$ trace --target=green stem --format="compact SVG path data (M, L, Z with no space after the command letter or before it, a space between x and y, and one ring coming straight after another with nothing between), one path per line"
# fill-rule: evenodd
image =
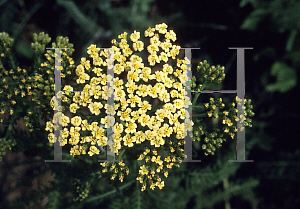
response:
M13 126L14 123L16 118L17 118L18 114L17 113L21 112L19 111L15 111L11 119L10 120L9 126L8 127L7 132L5 136L6 140L7 138L7 137L11 135Z
M227 191L229 187L229 182L228 178L224 178L223 181L223 187L225 191ZM225 209L231 209L230 201L229 198L225 197L224 199L225 203Z
M103 198L111 195L117 192L117 189L113 189L115 190L112 190L108 192L97 196L91 197L84 202L92 202ZM127 187L131 186L133 182L134 184L135 180L133 180L119 187L119 190L122 190L126 188Z
M5 71L4 65L3 64L1 58L0 59L0 66L2 66L3 70L2 69L1 74Z
M107 114L105 113L101 113L100 115L86 116L88 120L92 120L93 121L97 119L105 117Z
M90 117L84 114L79 110L76 111L85 119L88 119L89 121Z
M162 198L160 198L153 194L151 191L147 190L147 194L154 199L156 199L156 200L161 202L163 204L164 203L170 205L170 203L173 207L174 206L173 203L171 203L168 201Z
M18 24L18 26L14 31L13 35L12 36L13 39L17 39L17 38L22 32L24 28L30 19L43 5L40 1L39 3L36 3L29 12L27 12L26 16L23 18L20 24Z
M193 111L195 109L207 109L205 107L201 106L194 106L192 107Z
M76 84L71 86L74 88L78 88L76 87L81 88L82 88L86 85L82 84Z
M39 54L37 58L37 61L40 67L41 61L41 55Z
M117 156L116 160L120 160L122 156L126 150L125 146L120 152L121 153Z
M36 69L36 71L39 67L40 65L41 67L41 56L42 55L38 54L36 56L36 67L35 65Z
M193 99L192 102L193 107L194 106L197 100L201 93L197 93Z
M286 46L286 52L291 52L294 44L295 39L297 35L297 30L295 29L293 30L292 30L288 39Z
M12 68L13 69L15 70L16 68L13 58L12 59L12 55L10 52L8 56L11 62Z
M191 116L194 118L201 118L209 116L206 114L208 113L204 113L195 115Z
M121 120L119 120L120 123L124 126L125 126L125 122Z

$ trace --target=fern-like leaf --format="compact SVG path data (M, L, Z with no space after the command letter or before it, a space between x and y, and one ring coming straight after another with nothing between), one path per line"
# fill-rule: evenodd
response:
M109 209L123 209L123 207L122 200L119 198L114 198L113 202L112 200L111 203L109 205Z
M131 201L133 202L131 202L133 207L131 208L136 209L142 209L142 208L144 209L144 207L142 207L142 194L140 189L139 182L136 182L136 186L134 191L131 196Z
M290 68L289 66L282 62L276 62L272 65L271 74L272 75L277 77L277 82L273 84L270 84L265 87L267 91L274 92L274 91L278 91L282 93L284 93L290 90L296 86L297 82L296 70L294 68Z
M88 33L93 34L100 31L101 34L104 30L98 26L95 22L91 20L83 14L73 1L58 1L57 3L65 8L69 14L74 20L81 28L83 30Z
M59 208L60 193L58 191L54 191L47 197L49 197L49 201L47 205L48 208L50 209L54 209Z

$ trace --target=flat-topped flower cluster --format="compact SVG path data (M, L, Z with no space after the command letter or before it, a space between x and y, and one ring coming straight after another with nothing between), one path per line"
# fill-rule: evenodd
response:
M193 122L185 110L191 103L189 99L185 97L185 74L187 69L186 65L189 61L185 59L175 59L179 53L180 47L171 43L176 41L176 34L171 30L167 30L167 25L163 23L157 25L153 28L148 28L144 33L145 37L150 37L150 44L146 47L140 39L140 32L134 31L130 36L130 43L125 32L117 37L121 41L112 40L111 52L107 49L101 50L95 44L88 47L89 58L81 58L81 62L75 70L77 76L76 83L84 86L81 92L73 92L74 88L70 85L65 85L62 92L57 93L62 99L62 105L67 105L70 112L76 115L71 119L62 113L55 114L53 121L46 122L46 130L50 132L48 136L49 142L53 143L57 140L53 132L61 121L62 128L59 140L62 147L67 144L72 145L70 152L73 156L87 154L91 156L101 153L99 147L109 145L120 158L124 150L137 146L142 153L137 160L144 160L145 164L141 166L137 179L142 185L143 192L148 184L152 190L156 186L162 189L164 183L158 174L163 173L166 178L168 173L166 168L170 169L174 165L178 166L184 156L182 148L187 131L192 131ZM111 180L118 175L121 182L124 177L124 171L128 174L128 167L124 167L124 163L105 162L100 164L104 167L103 172L110 170L114 171ZM89 117L81 114L80 107L87 107L92 115L97 116L97 120L89 124ZM113 142L109 141L104 130L113 126ZM141 52L146 48L149 53L147 63L137 53ZM161 70L153 72L151 68L162 62ZM114 95L114 106L107 104L107 99ZM108 72L113 69L108 67L113 61L114 78ZM170 154L164 158L159 154L163 150ZM50 104L55 111L59 108L54 104L54 97ZM158 105L151 104L154 98L158 100ZM113 113L115 117L108 117ZM106 128L100 127L101 123ZM179 163L174 162L179 159ZM173 60L173 64L169 62Z

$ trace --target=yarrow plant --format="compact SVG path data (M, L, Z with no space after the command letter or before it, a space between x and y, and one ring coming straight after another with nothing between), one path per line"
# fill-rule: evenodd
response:
M194 93L192 102L185 98L185 74L189 68L185 65L191 62L185 58L181 59L177 58L181 47L173 43L176 39L176 34L171 30L167 30L168 26L163 23L147 29L144 33L145 38L151 40L142 42L140 32L135 31L129 35L125 32L112 41L111 51L106 49L102 50L95 45L88 46L88 57L81 58L80 64L75 66L71 56L74 51L73 46L66 37L57 37L51 48L69 48L61 53L61 80L73 81L77 84L63 85L63 91L55 95L61 98L62 103L61 110L55 103L54 69L56 55L53 49L47 50L44 55L47 61L43 62L41 55L45 52L45 47L51 40L48 35L43 33L35 34L31 48L35 50L36 58L32 74L15 64L10 50L13 40L5 33L0 33L0 78L1 115L8 113L8 126L5 137L0 140L1 148L0 157L5 154L5 149L20 145L22 141L14 139L11 133L13 123L19 117L24 117L25 124L31 132L41 127L41 121L47 121L44 128L48 133L48 141L52 144L57 141L54 131L58 129L57 123L61 123L62 129L58 140L61 146L70 146L70 156L86 156L90 157L105 154L108 147L117 155L118 162L109 162L99 163L102 167L102 173L111 173L111 180L118 178L122 183L125 176L129 174L129 168L125 163L129 162L128 156L135 156L140 165L136 179L140 182L142 192L148 186L153 190L157 187L161 190L164 186L163 178L168 178L168 170L175 166L179 167L184 157L183 151L184 139L188 131L192 131L192 141L201 141L205 155L214 154L217 148L221 147L227 136L233 138L241 124L236 116L237 111L236 105L243 100L236 98L226 111L222 98L217 99L211 98L209 102L199 106L196 103L200 93ZM192 79L191 91L202 91L208 83L219 83L225 78L224 67L219 66L210 66L205 60L198 64L196 72ZM212 132L208 131L202 118L221 118L223 127ZM249 117L253 117L251 101L245 99L244 116L244 126L251 126L251 121ZM192 110L203 109L208 111L202 114L193 114L193 122L185 108L192 104ZM84 184L82 188L75 192L81 200L87 196L88 184ZM107 128L113 128L113 142L107 134ZM63 111L55 115L52 121L46 116L53 115L53 110L59 110ZM107 101L110 96L114 96L114 105L109 105ZM0 118L0 122L7 125L5 118ZM8 70L7 66L10 62L12 69ZM108 73L113 70L114 78ZM113 68L108 67L114 62ZM147 55L144 59L142 52ZM110 59L109 54L114 54Z
M49 143L55 143L57 139L53 132L61 123L59 142L61 146L71 145L70 152L71 156L84 155L94 156L100 154L101 148L113 150L120 162L109 162L99 163L102 167L102 173L111 172L111 180L118 178L122 183L125 175L129 175L129 168L125 164L122 157L126 157L125 151L131 152L138 151L137 160L141 162L136 180L140 182L142 192L148 186L153 190L157 187L161 190L164 186L163 178L168 178L168 170L175 166L179 167L185 156L183 152L184 139L188 131L193 131L193 141L200 141L200 135L204 136L202 147L206 155L213 154L226 138L223 133L227 133L233 138L237 131L232 122L236 117L236 103L232 103L231 110L223 112L223 122L225 126L222 133L218 128L215 133L208 133L199 119L196 120L197 130L193 130L193 122L185 108L192 104L186 96L185 83L187 67L190 62L187 58L182 59L176 58L181 47L172 43L176 40L176 34L171 30L167 30L167 25L163 23L157 25L153 28L149 27L143 34L150 39L148 47L141 39L140 32L135 31L129 35L125 32L118 36L119 41L113 39L111 49L114 57L108 57L110 52L106 49L101 50L95 45L89 46L87 51L89 58L83 57L75 69L77 85L65 85L62 91L55 96L62 98L62 112L68 110L75 115L71 118L62 113L56 114L52 121L47 121L45 130L50 132L48 136ZM202 75L197 79L193 77L192 90L203 90L205 85L210 82L220 83L225 77L224 67L209 66L205 61L199 63L197 70ZM219 113L215 111L216 107L223 109L225 105L220 98L217 102L212 98L203 107L211 109L203 116L219 118ZM113 141L106 136L106 129L113 127ZM55 103L55 97L49 102L54 111L60 109ZM245 100L248 114L253 117L249 100ZM110 106L107 101L110 96L114 96L114 105ZM144 51L148 54L146 61L139 54ZM84 114L82 109L88 109L90 115ZM114 69L114 78L107 73ZM112 69L108 68L112 60L114 64ZM251 120L247 119L245 125L250 125ZM199 94L193 99L193 105L198 98ZM75 87L83 88L75 92ZM115 118L107 116L113 114ZM199 83L198 88L195 83Z

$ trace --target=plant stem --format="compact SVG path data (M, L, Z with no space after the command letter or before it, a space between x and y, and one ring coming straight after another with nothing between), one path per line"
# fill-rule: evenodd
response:
M193 115L192 117L195 118L202 118L207 116L207 113L201 113L203 114L194 115L196 116Z
M77 111L84 119L88 119L89 121L90 117L84 114L80 111L79 110Z
M10 52L8 56L11 62L12 68L13 69L15 70L16 69L14 61L12 57L12 55Z
M87 116L86 115L87 119L94 121L96 119L106 117L104 116L108 114L102 113L99 115Z
M120 122L124 127L125 125L125 124L121 119Z
M224 178L223 181L223 187L225 191L229 188L229 182L228 178ZM225 198L225 209L231 209L231 207L230 202L228 198Z
M1 75L5 70L4 66L1 59L0 57L0 59L0 66L2 66L3 70L1 70Z
M194 106L197 100L201 93L197 93L193 99L192 102L193 107Z
M124 147L123 149L120 153L116 159L116 160L120 160L123 154L126 150Z
M107 196L109 196L117 192L117 189L113 189L115 190L112 190L106 193L96 196L90 198L85 201L87 202L92 202L99 199L103 198ZM120 190L126 189L125 188L130 186L131 184L135 182L135 180L133 180L119 187L119 191Z
M192 107L193 111L195 109L208 109L204 107L199 105L200 106L194 106Z
M291 32L286 44L286 52L291 52L294 44L295 39L297 35L297 30L295 29L294 28Z
M8 127L7 132L4 138L6 138L6 139L11 135L13 126L14 123L16 118L18 118L18 114L20 111L21 110L16 110L10 120L9 126Z

